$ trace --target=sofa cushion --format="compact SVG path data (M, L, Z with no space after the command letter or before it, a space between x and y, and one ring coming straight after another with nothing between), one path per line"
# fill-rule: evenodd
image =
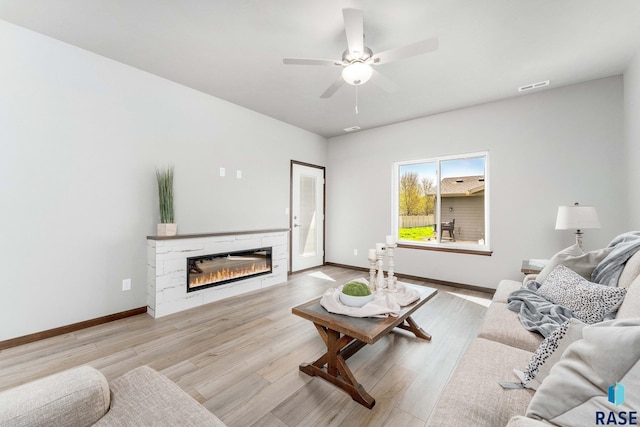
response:
M521 282L510 280L501 280L493 296L492 301L495 302L507 303L507 299L511 293L521 288L523 284Z
M635 411L640 405L640 394L632 392L640 388L640 318L608 321L583 327L583 339L577 341L568 348L559 362L554 365L548 377L544 380L531 401L526 413L528 417L547 421L559 426L579 426L594 425L596 411ZM609 386L616 387L619 382L630 392L625 393L625 401L616 405L608 401Z
M506 303L496 302L492 302L488 309L482 326L478 336L487 339L522 349L527 351L534 352L539 346L543 339L542 335L526 330L521 323L517 313L508 309Z
M549 427L549 424L545 423L541 421L526 417L521 415L516 416L512 417L506 427Z
M477 337L471 343L461 359L444 391L441 395L427 424L429 426L467 427L472 426L504 426L513 415L523 414L534 392L529 389L503 389L498 382L517 380L512 371L512 366L525 366L532 353L493 341Z
M110 399L109 387L106 378L97 370L89 366L83 366L55 374L5 391L0 394L0 425L4 427L25 426L88 426L93 424L101 418L109 409Z
M590 324L601 321L609 314L614 313L619 307L627 292L626 288L618 288L606 286L590 282L563 265L559 265L555 268L538 289L538 294L555 304L561 305L571 310L576 317L585 322Z
M110 383L112 394L112 401L110 411L95 425L98 426L180 426L224 426L224 423L171 381L156 371L146 366L142 366L124 374Z
M578 319L570 319L559 327L546 338L540 345L523 371L523 376L522 381L525 386L535 390L548 375L552 366L561 359L563 353L572 343L582 338L582 328L586 325Z

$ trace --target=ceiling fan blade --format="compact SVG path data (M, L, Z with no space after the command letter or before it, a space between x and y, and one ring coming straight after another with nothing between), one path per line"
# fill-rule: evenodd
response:
M435 50L439 47L438 38L431 38L402 47L389 50L375 54L369 62L373 64L383 64L418 55L430 52Z
M320 97L323 98L328 98L332 96L339 88L343 86L345 82L341 75L338 76L338 77Z
M362 55L364 48L363 14L361 10L357 9L351 9L343 9L343 14L345 30L349 52L354 58L358 58Z
M335 66L343 66L342 61L335 60L317 59L293 58L283 58L283 63L290 65L312 65Z
M400 87L394 82L383 74L373 69L373 75L370 81L371 82L385 91L391 93L396 92Z

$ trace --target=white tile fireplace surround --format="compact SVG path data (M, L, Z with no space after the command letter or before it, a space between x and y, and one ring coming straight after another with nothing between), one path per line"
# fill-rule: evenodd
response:
M282 283L287 280L288 260L288 229L237 232L165 236L147 236L147 302L149 314L157 318L222 299ZM266 247L272 247L272 273L204 289L193 292L187 292L187 258L206 255L246 250Z

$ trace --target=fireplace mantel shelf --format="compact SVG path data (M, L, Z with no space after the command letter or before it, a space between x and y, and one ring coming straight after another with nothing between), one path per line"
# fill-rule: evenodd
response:
M206 237L214 237L234 235L256 234L291 231L287 228L282 228L280 229L252 230L246 231L236 231L222 232L212 233L190 234L180 234L172 236L147 236L147 240L169 240L186 239Z

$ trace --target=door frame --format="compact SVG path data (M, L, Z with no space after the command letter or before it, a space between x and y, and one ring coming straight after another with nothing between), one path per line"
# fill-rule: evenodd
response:
M326 241L326 167L322 166L294 160L290 160L290 189L289 212L289 251L288 274L292 274L292 269L293 247L292 243L293 237L293 174L294 165L298 165L322 170L323 184L323 209L322 213L323 217L322 226L322 233L323 237L322 248L322 266L326 263L325 253Z

